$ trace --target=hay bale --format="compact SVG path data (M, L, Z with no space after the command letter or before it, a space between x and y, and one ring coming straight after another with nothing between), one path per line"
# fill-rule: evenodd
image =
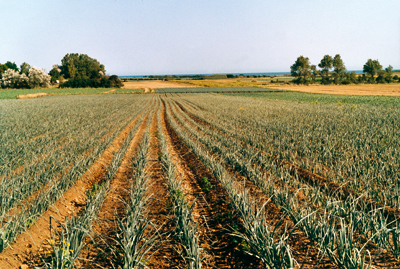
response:
M33 93L35 94L31 94L19 95L18 94L17 99L23 99L36 98L50 95L46 93Z

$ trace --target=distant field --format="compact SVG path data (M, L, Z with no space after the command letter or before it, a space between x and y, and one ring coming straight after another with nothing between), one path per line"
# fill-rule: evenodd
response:
M142 93L145 91L142 89L133 89L119 88L121 89L117 89L111 93L116 94L133 94L131 93L136 94Z
M99 94L108 92L113 89L105 88L63 88L65 89L52 88L46 89L48 88L44 89L12 89L0 90L0 99L16 99L18 95L22 95L40 93L46 93L50 95L76 95Z
M190 87L194 87L194 86L184 82L183 83L179 83L168 81L154 80L152 81L147 81L127 82L123 82L124 86L121 88L126 89L143 89L150 88L148 89L165 88L169 88Z
M173 81L179 84L189 84L193 86L200 87L255 87L265 85L269 85L269 82L263 80L266 78L259 79L261 80L243 78L241 79L235 78L233 79L216 79L194 80L181 80Z
M394 96L368 96L346 95L324 94L307 93L301 92L285 91L287 92L270 92L262 93L264 92L244 93L227 93L223 95L226 95L240 97L249 97L253 98L280 101L287 101L301 103L326 104L335 104L339 105L344 104L359 104L382 105L400 105L400 97Z
M310 93L332 94L339 95L379 96L400 96L400 84L396 83L397 84L369 84L347 85L312 85L308 86L302 85L286 85L288 84L280 85L275 85L271 84L267 86L275 89L295 91Z
M215 93L246 92L281 92L281 90L270 89L255 87L194 87L192 88L165 88L155 89L156 94L157 93Z

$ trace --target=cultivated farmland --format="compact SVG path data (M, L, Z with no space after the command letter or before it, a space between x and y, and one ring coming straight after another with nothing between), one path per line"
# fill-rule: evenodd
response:
M117 94L74 96L53 96L34 99L0 101L0 204L1 208L0 245L0 268L17 268L23 264L45 268L347 268L400 268L400 169L400 110L398 99L348 98L346 102L338 102L336 97L323 96L319 103L312 101L313 95L306 95L303 102L298 101L300 93L283 92L226 94L204 93L165 93L159 94Z

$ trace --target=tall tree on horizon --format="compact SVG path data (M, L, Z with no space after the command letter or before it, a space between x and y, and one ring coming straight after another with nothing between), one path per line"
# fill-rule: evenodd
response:
M333 59L333 66L334 70L335 84L339 84L339 82L344 76L346 70L347 70L342 59L341 58L340 54L336 54L334 58Z
M319 64L318 63L318 67L322 69L321 71L322 81L323 84L328 84L329 82L329 70L332 69L333 65L333 58L329 55L325 55L321 60Z
M363 67L363 72L369 75L370 75L369 81L370 83L374 82L374 76L382 70L382 66L379 62L377 58L377 60L368 59L366 63Z
M301 55L297 59L294 64L290 67L292 76L297 77L296 82L299 83L307 84L308 82L308 78L310 77L311 73L311 66L309 58Z

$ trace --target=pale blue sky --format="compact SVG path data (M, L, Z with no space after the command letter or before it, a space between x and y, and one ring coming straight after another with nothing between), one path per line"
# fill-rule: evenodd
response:
M2 23L0 30L0 63L11 61L19 65L23 62L49 70L54 63L61 64L62 57L68 53L84 53L104 64L108 74L128 75L175 74L269 72L288 71L298 56L303 55L310 58L312 64L318 64L324 54L341 54L348 70L361 70L368 58L378 59L385 68L390 64L396 69L400 69L400 0L241 0L63 0L0 0L0 16Z

